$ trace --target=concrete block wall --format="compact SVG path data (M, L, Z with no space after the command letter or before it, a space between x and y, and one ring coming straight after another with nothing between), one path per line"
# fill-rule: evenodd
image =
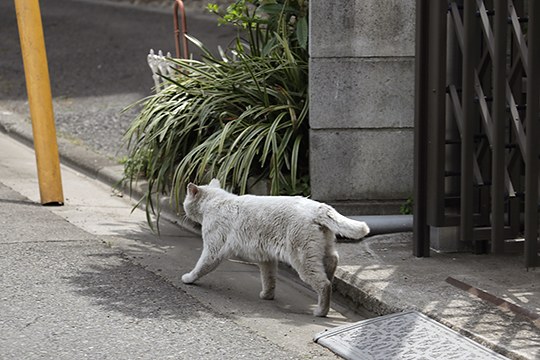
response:
M415 2L399 0L347 0L336 2L311 0L310 8L310 162L312 197L333 204L346 213L395 213L402 201L412 195L413 179L414 64Z

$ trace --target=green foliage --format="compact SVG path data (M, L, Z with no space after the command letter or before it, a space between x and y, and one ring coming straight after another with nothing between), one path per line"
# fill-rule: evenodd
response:
M409 197L400 207L400 213L403 215L408 215L413 214L414 203L412 197Z
M207 10L219 16L218 24L231 24L238 27L243 30L248 31L251 38L250 45L255 45L250 51L258 50L258 39L254 38L259 34L262 28L266 35L271 37L276 33L294 43L304 50L307 50L308 34L308 23L307 19L308 11L308 0L237 0L222 12L217 4L211 4L207 5Z
M141 101L142 109L127 131L130 153L125 165L125 177L131 184L143 172L149 186L145 199L147 212L159 213L159 208L154 210L155 197L163 193L173 195L176 207L181 202L188 182L205 183L214 177L242 194L248 190L248 179L269 179L271 194L309 194L308 157L308 110L307 93L308 89L307 38L307 29L298 30L299 19L305 19L307 27L306 9L297 7L301 3L307 5L305 1L265 1L239 0L220 15L221 21L231 23L243 29L249 40L243 41L239 35L234 45L217 58L194 38L189 39L205 53L201 60L170 59L176 70L176 75L165 79L168 84L164 89ZM219 7L211 5L211 10L219 13Z

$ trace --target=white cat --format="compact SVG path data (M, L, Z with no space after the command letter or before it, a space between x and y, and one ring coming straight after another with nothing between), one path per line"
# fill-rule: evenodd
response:
M234 195L220 188L219 180L213 179L208 186L197 186L191 183L187 187L187 194L183 205L187 217L202 225L203 248L202 253L194 269L181 277L184 283L192 283L215 269L222 260L235 256L258 263L261 272L262 288L260 298L269 300L274 298L274 294L278 261L282 261L291 265L298 273L301 279L313 288L318 293L318 306L314 312L314 316L326 316L329 310L333 278L338 262L338 255L335 249L335 234L339 234L347 238L358 239L370 233L366 223L352 220L341 215L330 206L303 197L275 196Z

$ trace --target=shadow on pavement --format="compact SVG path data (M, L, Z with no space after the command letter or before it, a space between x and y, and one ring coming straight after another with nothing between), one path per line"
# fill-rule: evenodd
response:
M125 260L113 260L113 264L103 265L99 264L103 259L116 258L119 254L103 253L97 253L87 256L92 259L99 259L96 264L90 265L88 269L69 276L65 277L74 287L77 294L90 298L93 305L97 306L106 311L120 312L128 316L141 319L150 318L161 318L184 319L199 317L199 311L208 312L201 304L182 290L175 287L160 277L148 271Z

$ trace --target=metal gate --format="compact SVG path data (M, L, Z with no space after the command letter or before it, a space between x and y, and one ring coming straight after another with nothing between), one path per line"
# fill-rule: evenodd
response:
M449 1L417 0L416 58L415 153L414 255L429 256L430 244L446 236L458 251L470 250L476 253L503 253L513 246L522 246L526 267L539 266L538 235L540 128L539 120L540 100L540 0L467 0Z

